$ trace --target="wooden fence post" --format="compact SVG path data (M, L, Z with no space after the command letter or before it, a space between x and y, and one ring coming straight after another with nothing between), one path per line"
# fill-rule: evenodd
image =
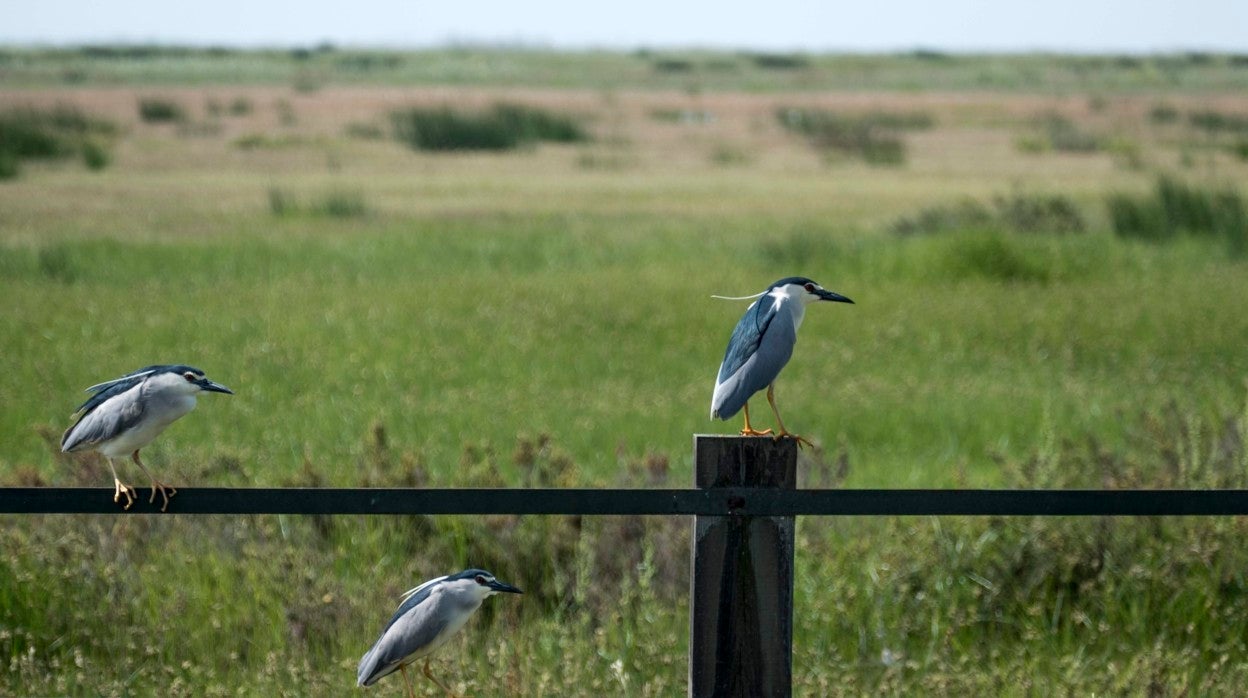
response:
M787 696L791 695L794 543L794 516L754 517L731 515L695 517L692 544L691 621L688 695L692 698L735 696L748 697ZM788 439L710 435L695 435L695 484L697 488L746 487L796 489L796 441Z

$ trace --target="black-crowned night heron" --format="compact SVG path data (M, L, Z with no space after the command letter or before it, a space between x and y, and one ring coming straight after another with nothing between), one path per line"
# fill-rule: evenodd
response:
M817 301L854 302L848 298L824 289L812 280L804 277L788 277L777 281L760 293L739 298L715 297L731 300L757 299L746 311L732 333L718 374L711 405L711 418L727 420L744 408L744 427L740 433L749 436L769 435L773 430L756 431L750 424L748 400L759 391L767 387L767 397L775 416L778 429L776 437L790 436L802 443L810 442L789 432L783 424L774 399L774 381L791 357L796 340L796 333L802 322L807 304Z
M402 602L374 645L361 659L358 667L357 682L358 686L368 686L397 670L401 672L409 696L415 695L405 669L411 663L424 657L423 674L449 694L454 693L431 673L428 656L458 632L487 597L502 592L520 594L521 590L498 580L489 572L479 569L468 569L458 573L429 580L404 594Z
M148 472L139 457L139 451L173 422L195 408L197 394L203 391L233 394L231 390L206 378L202 370L184 365L156 365L143 368L111 381L98 384L86 389L92 396L75 411L79 415L77 420L63 435L61 446L63 452L97 451L105 456L114 477L115 487L114 502L125 496L124 509L130 509L135 489L121 482L111 460L128 455L152 481L151 503L159 489L164 500L161 511L165 511L170 497L176 494L176 490L160 482Z

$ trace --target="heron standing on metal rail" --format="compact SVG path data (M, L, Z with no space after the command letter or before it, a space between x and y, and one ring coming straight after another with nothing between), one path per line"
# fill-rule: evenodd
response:
M730 300L757 299L746 311L732 333L718 374L711 405L711 419L728 420L744 408L744 427L740 433L747 436L772 435L772 430L757 431L751 426L747 401L760 390L767 387L767 397L775 416L778 429L776 438L788 436L798 439L799 444L809 442L787 430L781 419L774 398L774 381L790 359L796 340L796 333L802 322L806 305L818 301L853 303L848 297L826 290L807 277L788 277L777 281L764 291L754 295L736 298L720 296L712 297Z
M139 450L144 447L172 423L195 408L197 394L204 391L234 394L231 390L206 378L202 370L184 365L153 365L86 389L92 396L77 409L78 419L63 435L61 446L63 452L97 451L105 456L114 477L115 487L114 502L125 496L124 508L128 510L133 502L135 489L121 482L112 463L113 458L129 456L152 481L151 503L159 490L164 499L161 511L165 511L170 497L176 494L176 489L159 482L144 466L139 457Z
M372 648L362 658L358 666L357 686L368 686L397 670L402 672L408 696L415 696L406 671L407 665L425 657L423 674L449 694L454 692L431 674L428 656L459 631L487 597L502 592L520 594L522 590L498 580L489 572L479 569L468 569L458 573L429 580L405 593L399 607Z

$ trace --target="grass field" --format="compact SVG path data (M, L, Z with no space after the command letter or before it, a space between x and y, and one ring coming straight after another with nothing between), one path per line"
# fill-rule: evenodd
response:
M1248 111L1242 57L1158 57L1093 65L1076 57L812 57L795 69L749 57L694 54L689 70L650 55L446 54L456 70L437 74L427 56L373 54L104 56L8 50L0 62L0 108L72 106L115 126L102 170L70 159L28 160L0 188L0 482L107 486L107 468L99 459L61 456L54 447L85 387L149 363L190 362L238 393L208 397L143 453L149 466L192 497L195 485L687 486L692 433L738 429L706 418L722 347L745 304L712 300L710 294L746 295L785 275L804 274L856 300L856 306L812 307L776 393L787 424L818 444L798 465L810 486L1244 487L1248 469L1247 257L1238 242L1191 229L1161 243L1115 235L1107 196L1150 196L1159 175L1238 197L1248 173L1237 125ZM492 601L438 663L442 674L471 695L674 695L685 690L688 521L615 519L214 517L203 519L9 518L0 529L0 693L19 695L339 695L351 690L356 663L405 588L462 566L482 566L531 593ZM800 521L794 678L799 694L1235 694L1248 679L1248 583L1242 520L1029 520L933 518ZM389 137L389 112L413 106L483 109L501 101L575 117L593 140L488 153L417 153ZM852 116L923 114L930 126L901 132L902 162L877 166L786 130L777 114L796 107ZM1078 213L1084 232L1057 232L1034 204L1051 196ZM140 119L141 100L172 102L181 116L166 122ZM314 86L291 81L293 64L322 66ZM899 235L898 220L953 220ZM989 218L949 215L970 200ZM967 76L1015 75L997 86ZM397 696L396 680L373 691Z

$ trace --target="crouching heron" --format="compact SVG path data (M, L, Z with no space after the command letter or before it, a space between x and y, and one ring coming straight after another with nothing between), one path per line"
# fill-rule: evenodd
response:
M409 697L414 694L407 672L407 665L425 658L422 673L451 696L453 691L431 674L428 657L461 629L486 598L501 592L520 594L522 590L498 580L489 572L479 569L468 569L458 573L429 580L405 593L402 602L374 645L360 660L357 675L357 686L368 686L397 670L401 672Z
M233 394L231 390L206 378L202 370L184 365L153 365L86 389L93 395L76 410L77 420L63 435L61 446L63 453L96 451L105 456L113 475L115 485L114 502L125 498L124 509L129 509L133 502L135 489L119 480L112 459L129 455L151 481L152 493L148 503L154 502L157 490L163 496L162 513L166 509L170 497L176 494L176 489L158 481L141 462L139 452L173 422L188 413L195 407L198 393L206 391Z
M750 422L748 400L764 387L777 423L776 438L787 436L796 438L800 444L810 442L786 430L774 400L774 382L791 357L796 341L796 333L803 320L806 305L818 301L853 303L849 298L825 289L810 279L802 277L788 277L777 281L760 293L739 298L713 297L730 300L756 299L745 312L732 333L718 374L711 405L711 419L729 420L739 411L744 410L744 426L740 433L747 436L772 435L772 430L755 431Z

